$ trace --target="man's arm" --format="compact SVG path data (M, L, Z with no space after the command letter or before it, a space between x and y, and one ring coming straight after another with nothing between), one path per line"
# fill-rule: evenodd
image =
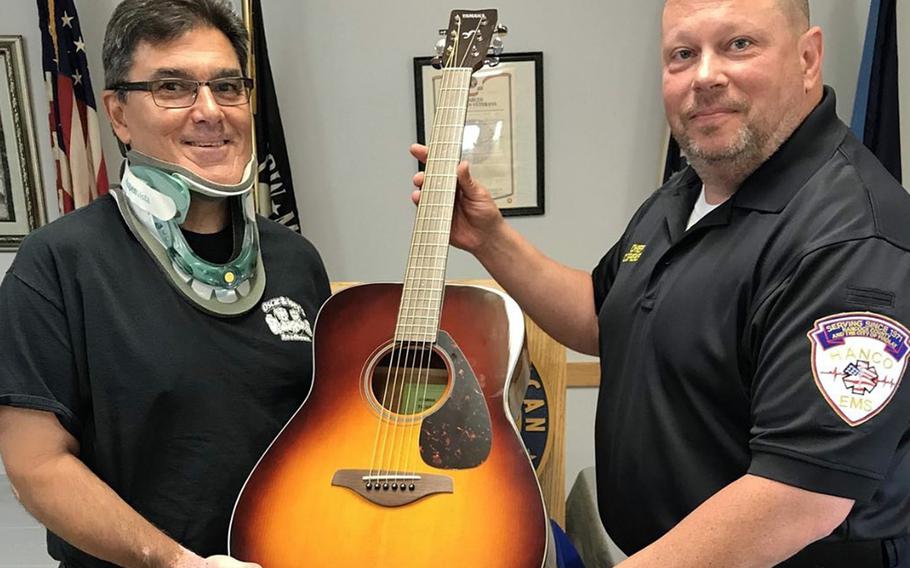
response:
M660 539L619 565L623 568L631 568L661 566L665 568L702 567L756 568L773 566L792 556L810 544L828 535L843 522L854 504L853 500L812 492L753 475L746 475L724 488L702 504Z
M204 559L182 547L143 518L92 472L78 459L79 443L61 425L52 413L4 406L0 406L0 452L15 495L29 512L50 530L84 552L124 567L161 568L251 568L257 565L237 561L223 556Z
M505 222L489 192L470 175L468 164L464 161L457 168L458 184L451 236L452 245L470 252L479 260L495 280L517 301L522 308L541 328L558 341L577 351L593 355L598 353L598 328L594 302L593 282L589 273L564 266L547 257ZM425 146L413 145L410 152L418 159L425 162L427 153ZM414 177L415 186L421 187L424 180L423 172ZM419 201L419 194L415 191L414 200Z

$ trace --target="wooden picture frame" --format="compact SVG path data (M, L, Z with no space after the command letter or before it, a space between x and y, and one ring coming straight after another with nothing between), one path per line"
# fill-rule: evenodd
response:
M472 163L472 174L489 189L504 216L544 215L545 210L544 187L543 52L525 52L499 55L499 65L481 69L472 75L462 157ZM435 111L438 86L442 71L431 66L432 57L416 57L414 61L415 93L418 143L425 144L429 137Z
M35 135L34 123L32 118L22 36L0 36L0 250L14 251L29 232L46 222L46 214Z

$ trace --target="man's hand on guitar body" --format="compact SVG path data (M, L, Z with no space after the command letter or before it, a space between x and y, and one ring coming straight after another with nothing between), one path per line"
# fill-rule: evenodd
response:
M214 555L204 559L188 550L184 549L183 552L172 565L171 568L262 568L259 564L244 562L225 555Z

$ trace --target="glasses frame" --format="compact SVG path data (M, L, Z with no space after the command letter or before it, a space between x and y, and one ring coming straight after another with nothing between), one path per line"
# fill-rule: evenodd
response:
M243 102L225 104L217 100L213 92L213 99L221 106L241 106L250 102L250 96L255 83L252 78L239 76L237 77L221 77L214 79L202 81L184 78L165 78L149 81L127 82L116 83L108 88L111 90L125 92L135 91L148 92L156 105L161 108L179 109L192 107L197 102L200 86L210 87L211 84L227 80L241 80L246 90L247 97ZM155 97L153 85L169 81L180 81L194 84L192 101L187 104L177 105L163 105Z

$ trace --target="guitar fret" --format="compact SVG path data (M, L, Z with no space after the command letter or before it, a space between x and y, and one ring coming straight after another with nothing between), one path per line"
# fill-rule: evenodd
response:
M470 91L469 82L473 71L469 68L444 70L444 86L438 92L441 96L429 144L429 157L425 170L424 194L418 210L402 296L396 333L396 340L405 340L435 342L444 291L448 243L457 176L453 166L461 161L462 140L465 130L464 119L467 114L467 96ZM425 250L414 247L428 246Z

